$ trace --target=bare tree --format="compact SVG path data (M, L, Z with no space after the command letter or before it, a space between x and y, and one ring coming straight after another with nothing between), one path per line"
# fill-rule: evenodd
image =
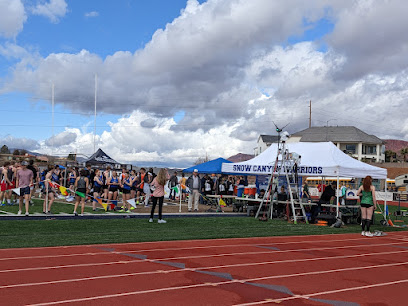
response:
M210 160L207 154L205 157L200 157L195 161L194 165L198 165L209 161Z

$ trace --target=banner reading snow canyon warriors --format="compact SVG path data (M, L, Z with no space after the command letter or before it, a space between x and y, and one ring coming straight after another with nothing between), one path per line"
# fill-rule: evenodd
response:
M239 173L270 174L274 170L274 166L272 165L232 165L232 171L235 172ZM297 173L300 175L305 175L310 174L321 175L323 172L323 167L315 167L299 166L297 169ZM280 173L284 173L284 169L280 170L280 166L278 166L275 172L277 173L280 171ZM286 167L286 171L289 173L293 171L293 167Z

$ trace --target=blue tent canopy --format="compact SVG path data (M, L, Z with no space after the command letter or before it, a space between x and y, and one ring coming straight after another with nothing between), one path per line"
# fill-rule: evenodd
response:
M186 173L191 173L196 169L201 173L214 173L219 174L217 173L222 173L221 171L222 163L231 163L231 161L229 161L223 158L219 158L188 168L185 169L181 172Z

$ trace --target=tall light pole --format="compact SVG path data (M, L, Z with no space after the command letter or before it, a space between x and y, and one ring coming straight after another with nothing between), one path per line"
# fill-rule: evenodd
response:
M52 83L52 136L51 141L52 139L51 144L52 148L51 149L51 155L53 155L54 149L54 83Z
M94 109L94 140L93 138L94 145L94 149L93 154L96 150L96 113L97 97L97 74L95 74L95 92Z

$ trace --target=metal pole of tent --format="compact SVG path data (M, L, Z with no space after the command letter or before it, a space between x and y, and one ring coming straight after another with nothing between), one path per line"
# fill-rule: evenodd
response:
M177 185L179 186L179 211L181 214L182 206L182 193L181 184Z
M387 186L388 188L387 178L385 181L385 192L384 207L384 218L387 219L386 213L387 211L387 188L388 190Z
M337 199L336 204L336 217L339 218L339 176L338 172L339 168L337 168L337 194L336 201Z
M48 196L49 188L49 184L48 180L45 180L44 182L46 185L45 184L46 188L45 202L46 206L46 214L48 211Z
M67 185L66 181L67 175L67 162L65 162L65 166L64 177L64 187L68 186Z

